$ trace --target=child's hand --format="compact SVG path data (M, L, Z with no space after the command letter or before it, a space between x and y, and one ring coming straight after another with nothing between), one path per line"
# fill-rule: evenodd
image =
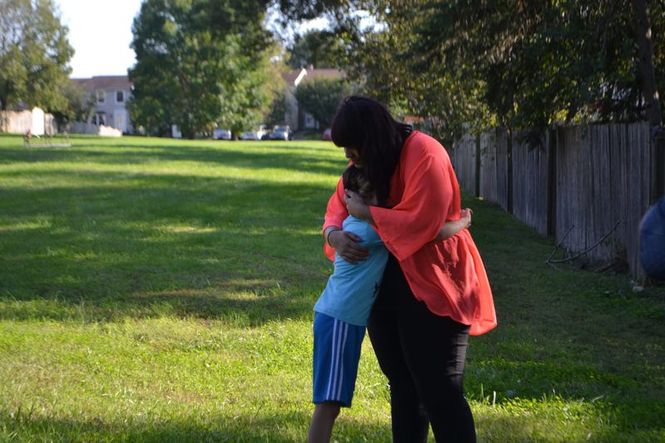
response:
M467 228L471 226L472 216L473 211L469 208L466 208L461 210L460 215L460 220L463 220L465 223L465 228Z
M362 198L358 193L345 189L345 195L344 199L347 209L348 213L352 215L357 218L368 221L371 221L371 214L368 205L364 202Z

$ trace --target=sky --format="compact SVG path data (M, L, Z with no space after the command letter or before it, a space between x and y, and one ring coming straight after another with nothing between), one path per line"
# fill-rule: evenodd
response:
M69 41L76 52L70 62L72 69L71 78L87 78L100 75L126 75L128 69L135 64L135 56L133 51L130 47L132 36L131 28L133 20L140 10L141 0L55 0L60 12L62 23L69 27ZM326 22L319 20L299 25L299 31L323 27Z
M131 27L133 19L140 10L141 0L54 0L60 11L62 23L69 27L69 42L76 51L70 63L73 70L71 76L75 78L84 78L96 75L127 75L127 69L135 63L134 51L129 47L132 39Z

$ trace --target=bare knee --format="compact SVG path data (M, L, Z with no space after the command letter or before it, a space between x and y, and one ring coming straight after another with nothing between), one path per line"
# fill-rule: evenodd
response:
M336 419L340 412L340 405L336 403L327 402L316 404L312 419L308 436L308 443L329 443L331 436L333 427Z
M316 404L315 409L315 414L325 418L335 420L338 416L340 412L340 406L338 403L330 402L324 402L322 403Z

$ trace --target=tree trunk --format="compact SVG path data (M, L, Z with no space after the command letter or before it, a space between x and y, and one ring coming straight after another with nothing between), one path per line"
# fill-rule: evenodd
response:
M636 18L637 34L639 50L639 66L642 84L642 89L646 102L647 115L652 131L652 141L655 145L655 178L652 193L651 200L655 201L665 193L665 142L662 125L662 113L656 84L655 71L653 61L653 46L651 29L646 0L632 0L634 10Z

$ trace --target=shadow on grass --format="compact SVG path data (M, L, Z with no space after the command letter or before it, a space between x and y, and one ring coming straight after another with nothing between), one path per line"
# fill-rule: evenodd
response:
M247 416L213 416L208 412L187 418L181 417L172 420L152 419L148 413L141 419L130 417L122 420L112 421L108 419L83 419L45 418L15 413L11 416L6 412L0 413L0 439L20 441L59 441L78 442L101 441L184 442L290 442L305 441L310 416L308 412L289 411L279 414ZM544 412L542 416L529 414L518 416L496 415L486 416L482 414L475 416L479 442L524 443L536 441L577 441L646 443L656 441L663 435L661 426L645 427L625 426L600 426L596 423L568 422L574 417L553 424ZM390 425L346 420L343 416L335 427L333 438L337 441L366 441L376 443L391 442ZM608 417L595 416L595 420L607 420Z
M53 189L0 189L0 318L96 321L161 316L192 317L258 325L274 319L310 317L312 302L326 281L318 231L331 189L324 186L285 184L250 177L246 179L203 177L193 175L75 172L85 186L60 186L56 182L74 172L65 168L45 172L34 178L54 182ZM493 206L474 201L474 234L490 272L499 318L499 329L472 342L467 374L467 390L477 396L482 382L486 393L497 390L500 404L515 396L538 401L555 389L566 398L593 399L601 395L611 416L623 431L638 427L657 430L663 427L662 321L647 299L615 296L617 285L598 275L552 271L543 264L553 245ZM328 160L297 146L293 152L254 152L182 145L158 147L136 143L134 148L108 153L77 147L70 151L32 151L3 149L0 154L11 162L67 160L77 155L76 162L121 163L180 160L237 166L292 169L294 175L306 171L338 175L339 168ZM250 434L258 441L271 440L259 434ZM244 429L233 435L243 442ZM248 419L242 426L254 426Z
M201 145L189 145L169 144L163 146L133 143L116 146L97 142L62 150L50 149L22 149L0 148L0 164L51 162L89 162L97 164L140 164L150 162L198 162L205 165L222 165L226 167L243 167L257 169L276 169L293 170L294 174L305 172L336 176L341 174L346 163L342 152L335 152L336 158L330 159L321 148L313 149L296 145L259 144L249 147L245 145L226 145L223 149L213 144ZM329 151L334 152L335 146L330 146Z
M79 442L102 441L180 442L284 442L305 441L310 417L307 413L293 411L269 416L258 415L253 417L241 416L234 417L201 415L188 420L183 418L167 421L159 420L149 421L150 417L146 413L145 422L129 418L121 422L109 423L100 419L84 420L33 417L27 416L11 418L5 411L0 417L0 439L5 436L8 440L27 441L37 440ZM341 441L357 441L390 442L389 428L385 425L345 423L340 419L340 425L336 427L335 437Z
M534 407L529 407L529 400L525 401L519 409L504 408L495 410L485 408L483 413L475 414L475 418L479 441L486 442L510 443L553 442L581 442L586 441L608 443L648 443L664 441L665 429L661 419L663 411L662 405L643 405L639 408L656 406L654 410L647 411L646 415L639 415L633 409L639 402L625 402L613 403L601 401L586 404L581 412L578 399L571 399L572 405L562 404L549 405L546 401L538 405L531 403Z
M145 177L141 183L123 187L123 174L89 172L84 175L99 186L85 187L68 186L40 189L12 189L1 192L0 214L0 319L50 318L101 321L127 317L148 317L165 315L235 320L254 325L276 318L299 318L310 315L311 303L323 286L328 265L321 252L320 229L326 202L332 190L324 186L219 178L195 178L186 182L176 176ZM54 172L54 179L65 173Z

